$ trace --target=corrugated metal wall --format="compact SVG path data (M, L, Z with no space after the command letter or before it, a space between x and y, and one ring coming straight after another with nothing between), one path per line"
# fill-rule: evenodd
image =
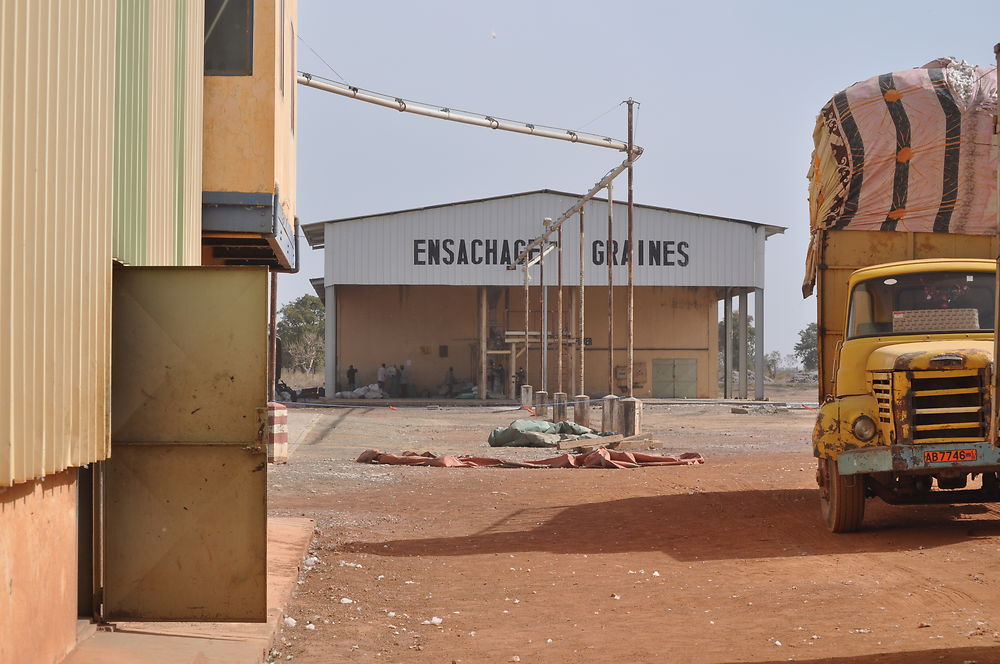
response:
M28 2L0 2L0 199L4 202L0 254L0 485L8 485L107 455L107 387L109 376L112 176L115 27L114 6L109 3L35 0Z
M200 265L202 140L202 56L204 5L203 0L162 0L151 2L118 1L117 37L121 46L117 55L116 70L114 258L128 265Z
M0 487L107 457L110 348L110 295L113 258L135 265L198 265L200 256L202 57L204 6L201 0L78 2L71 0L0 1L0 198L5 204L0 245Z
M525 244L514 245L516 240L526 241L541 235L543 217L557 218L578 199L560 193L532 193L374 216L356 220L325 224L325 284L517 285L523 282L523 271L509 271L502 263L502 248L486 258L485 240L502 247L506 240L512 258ZM637 246L635 284L652 286L763 286L763 236L757 237L756 224L637 205L634 217L634 233ZM606 285L607 201L589 201L585 208L585 276L587 285ZM579 270L578 217L563 225L563 270L566 283L577 283ZM622 255L627 237L627 205L616 202L614 209L614 239ZM451 241L450 264L431 264L429 253L430 242L439 242L443 259L445 239ZM546 282L555 283L556 253L546 259ZM616 285L627 283L627 264L618 264L613 268ZM538 266L532 268L532 279L538 280ZM656 247L655 260L650 257L652 242ZM460 260L463 245L466 255Z

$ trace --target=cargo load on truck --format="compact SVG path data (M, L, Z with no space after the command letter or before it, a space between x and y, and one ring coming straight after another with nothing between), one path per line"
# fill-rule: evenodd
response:
M950 58L939 58L915 69L879 75L854 84L835 95L820 111L813 136L815 147L808 175L811 237L803 286L804 297L813 293L818 265L820 232L826 230L889 231L996 235L998 198L996 160L992 153L993 125L997 102L997 68L976 66Z

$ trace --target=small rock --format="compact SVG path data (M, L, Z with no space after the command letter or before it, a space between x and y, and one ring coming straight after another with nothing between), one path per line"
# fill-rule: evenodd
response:
M354 603L354 600L344 597L340 599L340 603L343 604L350 604Z
M305 626L306 631L307 630L315 630L316 628L316 626L314 624L310 623Z
M287 627L294 627L297 625L297 621L291 616L286 616L283 621L284 625Z
M430 619L431 620L426 620L422 622L422 624L429 625L440 625L443 623L443 619L439 617L435 616Z
M926 622L922 622L918 623L917 628L927 628L931 627L931 624Z

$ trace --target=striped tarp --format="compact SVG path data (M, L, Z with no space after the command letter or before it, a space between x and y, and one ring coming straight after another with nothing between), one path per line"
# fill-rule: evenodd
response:
M978 67L944 57L916 69L877 76L855 84L835 95L821 110L814 132L815 149L810 170L810 220L815 244L817 230L831 229L954 233L978 235L996 235L997 213L997 174L992 142L997 89L996 68ZM805 285L811 290L815 272L815 251L811 245Z

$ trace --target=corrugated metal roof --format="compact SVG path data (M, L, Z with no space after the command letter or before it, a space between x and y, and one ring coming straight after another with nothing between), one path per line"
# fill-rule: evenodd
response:
M303 224L303 231L311 247L315 249L324 247L324 236L323 229L326 224L361 221L377 218L381 220L389 216L477 203L485 203L500 200L542 194L580 198L583 194L547 189L536 190L454 202L358 216L354 217L334 219ZM671 208L635 203L635 207L697 217L713 219L765 228L766 237L782 233L787 229L785 227L747 220L692 212ZM594 197L593 201L607 202L607 198ZM627 202L615 198L615 204L624 204Z

